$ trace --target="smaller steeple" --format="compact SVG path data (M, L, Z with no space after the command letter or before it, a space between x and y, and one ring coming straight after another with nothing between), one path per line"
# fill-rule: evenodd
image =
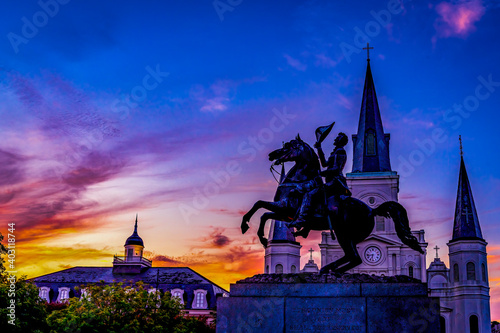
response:
M459 178L456 203L455 216L454 221L453 236L450 242L454 242L460 240L471 240L476 239L484 241L482 234L470 184L464 162L461 136L459 136L461 161L460 166Z
M134 230L133 234L129 237L127 239L124 246L125 249L124 256L114 256L113 265L113 273L130 274L135 274L139 273L148 268L152 266L152 261L147 259L143 257L144 243L142 239L138 234L138 213L136 216Z
M139 245L144 247L144 244L142 238L139 236L137 231L138 227L138 214L136 214L135 225L133 234L126 240L125 246L130 245Z
M292 242L296 243L295 237L292 233L292 231L288 228L286 223L281 221L276 221L272 220L269 236L269 241L273 242ZM285 168L283 162L282 165L280 179L279 184L282 184L286 176ZM278 194L276 194L275 200L279 200L277 199Z

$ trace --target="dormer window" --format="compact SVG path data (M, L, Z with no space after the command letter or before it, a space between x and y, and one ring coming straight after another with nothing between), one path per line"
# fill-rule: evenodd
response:
M50 290L50 288L46 287L41 287L39 291L39 297L43 299L48 302L50 302L49 296Z
M59 291L58 302L63 302L68 299L69 299L69 296L70 288L66 287L62 287L58 289L60 290Z
M202 289L199 289L194 291L194 300L192 306L193 309L204 309L208 308L207 300L206 295L207 295L207 291Z
M180 289L174 289L170 291L173 298L177 298L181 304L184 304L183 293L184 295L184 290Z

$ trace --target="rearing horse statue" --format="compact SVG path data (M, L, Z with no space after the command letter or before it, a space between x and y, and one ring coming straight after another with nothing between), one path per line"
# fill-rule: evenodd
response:
M387 201L373 209L360 200L350 197L341 197L339 207L335 207L337 199L324 196L326 200L323 216L313 216L294 234L306 238L311 230L333 230L344 253L343 257L327 265L320 270L320 275L331 271L336 274L341 274L363 263L355 245L366 239L371 233L374 227L374 216L381 216L392 219L398 236L404 244L423 254L424 252L420 246L418 241L412 234L409 226L409 222L405 208L395 201ZM241 227L243 235L249 228L248 222L258 209L264 208L270 211L263 214L257 234L263 246L267 247L268 242L264 235L264 228L267 220L272 219L287 222L294 222L301 205L303 188L313 186L323 187L318 157L315 151L297 135L295 139L288 142L281 148L269 153L269 159L276 164L291 161L296 163L284 177L279 185L273 202L257 201L253 206L243 217Z

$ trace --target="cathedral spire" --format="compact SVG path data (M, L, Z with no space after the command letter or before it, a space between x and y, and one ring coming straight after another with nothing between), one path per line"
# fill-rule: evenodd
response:
M461 136L459 137L460 143L461 161L460 165L459 180L457 194L454 224L452 242L465 239L474 239L483 240L483 238L475 205L470 184L464 163Z
M273 219L269 233L269 241L273 242L296 242L295 236L293 235L291 231L284 222L280 221L274 221ZM286 177L286 171L283 162L282 165L280 179L279 183L282 184ZM275 201L277 198L278 194L276 194Z
M354 148L353 165L352 172L378 172L391 171L389 152L389 143L390 135L384 133L381 117L371 70L369 57L368 56L366 74L357 135L352 136ZM371 49L367 44L367 52Z

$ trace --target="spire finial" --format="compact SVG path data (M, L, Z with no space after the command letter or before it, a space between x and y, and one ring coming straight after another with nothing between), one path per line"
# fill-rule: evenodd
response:
M136 213L135 225L134 232L138 233L137 232L137 228L138 218L138 213Z
M438 251L440 249L436 244L436 247L434 248L436 251L436 259L438 259L439 258Z
M314 251L312 248L309 250L307 251L310 252L310 260L312 261L313 260L312 255Z
M363 50L367 50L367 61L370 61L369 52L370 49L374 49L373 47L369 47L369 43L367 43L367 47L363 48Z
M460 149L460 156L463 157L463 151L462 142L461 135L459 135Z

